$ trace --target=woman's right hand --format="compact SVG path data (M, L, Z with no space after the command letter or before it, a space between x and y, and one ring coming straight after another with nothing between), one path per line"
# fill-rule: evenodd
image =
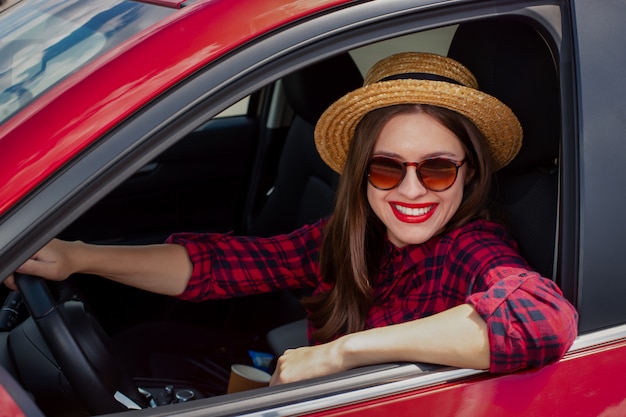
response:
M75 272L75 266L70 255L71 251L71 246L77 243L62 241L55 238L36 253L16 270L16 272L38 276L49 280L60 281L65 279L70 275ZM13 290L17 289L13 275L11 275L5 281L5 285Z

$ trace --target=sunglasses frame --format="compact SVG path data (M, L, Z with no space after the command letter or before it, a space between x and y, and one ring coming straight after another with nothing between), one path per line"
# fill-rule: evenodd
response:
M367 165L367 178L369 183L375 188L384 191L389 191L399 186L406 177L407 169L408 166L414 166L416 169L416 175L420 183L425 188L430 191L437 192L442 192L447 190L453 186L458 176L459 169L463 166L467 159L465 159L458 161L447 158L439 157L426 159L420 162L407 162L399 160L395 158L384 156L372 156ZM424 164L436 160L441 160L449 162L455 167L454 179L448 186L442 189L433 189L424 182L420 169ZM391 187L385 188L375 185L371 180L370 175L370 170L371 164L376 160L381 160L392 161L402 167L402 174L396 184Z

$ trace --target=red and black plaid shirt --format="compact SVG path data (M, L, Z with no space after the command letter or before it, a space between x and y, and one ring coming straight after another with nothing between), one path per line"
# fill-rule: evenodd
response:
M366 322L367 329L426 317L464 303L472 305L488 325L491 356L490 372L506 372L527 367L536 367L559 360L572 343L577 333L577 314L554 283L531 270L517 252L516 245L500 225L479 219L446 235L433 238L424 244L397 248L386 241L386 256L381 261L381 271L374 287L374 302ZM289 289L309 288L316 292L327 291L330 287L319 275L319 251L325 221L303 227L290 234L267 238L245 237L217 234L175 234L167 242L186 246L194 267L188 286L180 298L197 301Z

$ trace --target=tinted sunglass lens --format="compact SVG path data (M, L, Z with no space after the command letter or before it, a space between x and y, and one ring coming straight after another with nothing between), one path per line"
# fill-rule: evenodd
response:
M451 187L455 182L457 174L457 167L453 161L442 159L432 159L424 161L420 164L419 171L423 185L427 188L433 191L442 191Z
M392 189L400 183L403 177L404 171L404 166L400 163L391 159L383 158L374 158L370 163L368 171L368 181L375 187L384 190Z

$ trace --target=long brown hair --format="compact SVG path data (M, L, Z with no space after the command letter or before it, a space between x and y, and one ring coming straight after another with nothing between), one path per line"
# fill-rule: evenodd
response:
M446 233L476 218L487 217L487 205L491 182L492 170L487 145L475 125L458 113L436 106L411 104L392 106L375 110L364 117L357 127L348 155L344 170L339 182L333 215L325 229L325 235L320 254L320 272L325 281L334 284L330 291L309 297L302 301L309 312L309 319L316 330L312 336L318 342L326 342L342 334L363 330L371 304L371 281L377 274L384 247L386 228L369 206L367 195L366 167L377 139L384 125L392 118L400 114L413 113L425 113L438 120L460 139L466 153L469 176L469 180L465 187L461 205L442 232Z

